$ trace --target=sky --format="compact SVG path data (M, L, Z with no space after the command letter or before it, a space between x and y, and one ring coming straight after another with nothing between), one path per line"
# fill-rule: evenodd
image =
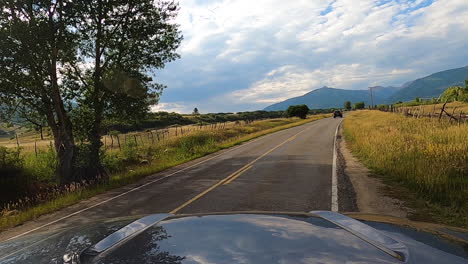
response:
M468 0L462 0L245 0L180 0L180 11L175 23L179 24L184 38L178 52L182 57L155 73L155 81L167 85L157 106L153 106L153 111L162 111L190 113L196 106L201 113L248 111L260 110L269 105L289 98L301 95L324 86L346 89L365 89L370 86L383 85L399 86L406 82L440 71L468 65Z

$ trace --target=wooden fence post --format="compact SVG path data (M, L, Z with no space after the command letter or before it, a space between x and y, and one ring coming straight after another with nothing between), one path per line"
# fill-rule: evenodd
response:
M35 154L36 158L38 154L37 151L37 143L35 140L34 143Z
M18 136L19 135L15 132L16 141L17 145L18 150L20 147Z
M441 111L439 115L439 122L441 120L443 112L445 111L445 107L447 103L448 102L445 102L442 107Z
M121 146L120 142L119 137L117 134L116 136L119 149L120 150L121 150Z

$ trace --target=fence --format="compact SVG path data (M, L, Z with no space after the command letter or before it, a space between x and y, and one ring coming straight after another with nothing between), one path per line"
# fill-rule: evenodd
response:
M435 104L431 110L427 110L427 105L423 105L416 107L394 107L393 105L389 105L382 107L378 108L378 110L386 112L399 113L404 115L408 117L419 118L428 118L431 120L437 119L440 122L444 120L452 123L456 123L460 124L463 123L468 122L468 114L464 113L464 111L460 110L457 113L457 107L454 107L450 110L446 108L447 104L448 103L444 103L441 109L437 109Z
M234 126L240 126L252 123L255 120L244 120L242 121L235 121L206 124L196 124L181 126L173 126L162 129L151 129L141 132L134 132L119 134L114 134L110 133L102 136L103 148L107 150L120 149L125 145L129 143L135 143L137 146L145 144L154 144L175 137L179 137L195 131L210 131L221 130L233 127ZM46 150L50 147L53 147L53 140L49 138L44 140L35 139L30 136L26 137L16 134L12 139L0 141L0 146L4 146L8 148L20 148L24 152L33 152L37 155L38 152L42 150Z

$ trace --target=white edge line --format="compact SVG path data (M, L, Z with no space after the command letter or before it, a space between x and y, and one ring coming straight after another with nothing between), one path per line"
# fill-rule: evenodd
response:
M139 186L120 194L100 202L91 206L87 207L65 216L48 223L32 229L2 241L3 242L18 238L43 228L49 226L58 222L76 215L98 206L111 201L125 195L157 182L194 167L209 161L220 156L233 151L241 147L248 145L268 136L276 134L275 132L260 137L235 147L216 155L212 157L201 161L197 163L181 169L170 174L154 180ZM284 129L276 132L282 132L288 129Z
M331 205L331 211L336 212L338 212L339 209L338 204L338 191L337 170L337 152L336 143L338 131L341 124L342 120L341 120L337 126L334 138L333 149L332 173L332 184Z

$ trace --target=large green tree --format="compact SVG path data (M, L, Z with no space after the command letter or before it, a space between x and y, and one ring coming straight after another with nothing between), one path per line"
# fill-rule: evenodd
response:
M17 108L30 109L34 115L46 117L48 125L54 136L55 147L59 158L57 174L63 180L67 181L73 179L72 175L76 149L72 129L72 125L67 110L66 103L71 99L69 95L73 93L69 88L63 85L60 69L67 65L76 63L77 42L77 33L68 25L75 25L77 21L70 1L33 1L5 0L0 2L0 99L3 111L15 112Z
M363 102L358 102L354 104L354 108L355 110L364 109L365 107L365 103Z
M179 55L175 52L182 39L178 25L172 22L178 11L175 2L147 0L128 1L118 0L111 1L97 0L79 0L74 2L78 9L83 11L79 14L79 20L87 23L81 23L76 27L80 41L80 52L82 67L68 69L71 78L80 92L78 98L80 114L78 120L82 119L85 129L80 134L84 141L90 143L86 151L87 162L84 174L98 177L105 174L100 162L100 154L103 117L124 117L128 119L136 118L142 113L146 113L150 105L156 103L163 86L153 82L151 73L156 69L163 68L167 62L177 59Z
M178 26L173 20L178 11L177 5L171 1L138 0L134 1L112 0L53 0L49 1L31 0L27 1L11 0L0 2L0 92L2 104L8 105L9 110L19 105L24 105L47 117L47 122L53 133L59 160L57 174L63 182L67 182L104 176L104 171L100 163L102 123L104 118L120 118L125 119L138 118L148 111L149 106L156 102L164 86L153 82L154 69L163 68L166 63L179 57L176 51L182 39ZM87 145L77 149L75 142L75 136ZM76 163L77 154L87 158L85 162Z
M298 117L304 119L306 118L309 111L309 109L307 105L301 104L303 105L293 105L288 107L287 111L288 117Z
M351 110L352 108L352 103L350 101L346 101L344 104L344 108L347 110Z

